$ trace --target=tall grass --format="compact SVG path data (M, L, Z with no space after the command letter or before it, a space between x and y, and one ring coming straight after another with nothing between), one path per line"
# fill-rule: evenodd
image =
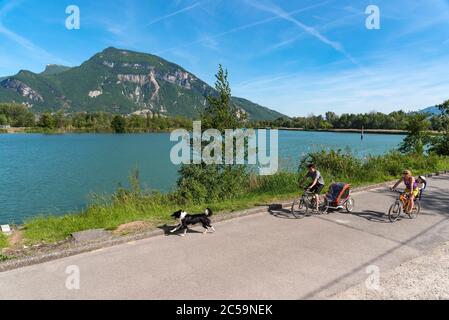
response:
M348 182L354 186L358 186L387 181L398 178L403 169L410 169L414 175L449 169L449 157L429 156L411 156L393 152L382 156L374 156L363 159L356 158L346 152L334 151L327 152L323 151L309 154L301 160L298 172L280 172L272 176L248 176L247 180L243 182L246 193L233 198L199 202L191 201L180 201L176 191L169 194L163 194L148 190L141 190L137 174L132 174L129 188L120 187L109 199L100 198L81 212L76 212L59 217L53 216L43 216L34 218L25 222L25 238L28 243L44 242L48 243L66 239L71 233L84 230L102 228L112 230L123 224L135 221L146 221L155 228L160 225L171 221L170 214L182 207L190 212L202 212L206 206L216 211L230 211L239 210L284 199L288 199L297 194L299 190L298 181L305 173L306 163L314 162L323 175L328 186L331 182ZM213 181L218 185L221 181Z
M8 247L8 240L7 236L0 232L0 256L1 254L1 249Z

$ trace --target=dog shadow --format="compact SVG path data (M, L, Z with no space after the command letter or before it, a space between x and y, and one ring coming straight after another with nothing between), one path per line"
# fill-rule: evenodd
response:
M165 236L180 236L184 231L179 230L173 233L169 232L172 230L177 226L170 226L165 224L165 225L157 227L163 231ZM187 231L188 234L202 234L202 232L188 228Z

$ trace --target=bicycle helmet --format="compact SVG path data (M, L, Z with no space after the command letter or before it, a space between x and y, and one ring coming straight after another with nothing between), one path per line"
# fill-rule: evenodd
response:
M425 177L421 175L421 176L418 177L419 179L426 183L427 181Z

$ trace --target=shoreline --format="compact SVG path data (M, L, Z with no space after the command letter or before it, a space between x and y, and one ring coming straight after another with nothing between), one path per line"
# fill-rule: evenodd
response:
M354 133L361 134L361 130L359 129L323 129L307 130L303 128L279 128L279 130L286 131L292 131L315 132L322 132L345 133ZM407 131L406 130L384 129L365 129L363 134L375 134L398 135L406 135ZM432 131L428 131L429 134L434 135L440 135L441 133L442 132Z
M99 130L79 129L52 129L48 130L39 128L33 128L19 127L21 128L16 128L0 129L0 134L48 134L52 135L75 134L135 134L158 133L169 133L177 128L172 128L165 130L157 130L137 129L130 131L122 133L116 133L113 131L103 130L97 131Z
M28 128L22 127L20 128L15 128L1 129L0 133L7 134L85 134L116 134L115 132L106 130L100 131L85 129L53 129L47 130L39 128ZM354 133L361 134L361 129L321 129L307 130L303 128L287 128L283 127L277 128L266 128L256 128L259 129L268 129L272 130L276 129L280 131L312 132L322 132L345 133ZM378 134L401 135L407 134L407 131L403 130L379 129L365 129L364 134ZM165 130L157 130L137 129L119 134L153 133L169 133L173 130L179 129L181 128L172 128ZM439 132L431 131L430 134L436 135L440 134Z
M286 131L292 131L313 132L324 132L345 133L354 133L361 134L361 130L359 129L321 129L307 130L303 128L287 128L281 127L283 128L279 128L279 130ZM407 131L402 130L382 129L365 129L364 132L366 134L383 134L402 135L407 134Z

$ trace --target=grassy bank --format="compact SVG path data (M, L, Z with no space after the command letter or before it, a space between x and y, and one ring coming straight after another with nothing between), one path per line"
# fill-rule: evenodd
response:
M81 212L75 212L59 217L53 216L37 217L25 222L24 238L26 244L45 243L50 243L66 239L71 233L84 230L102 228L113 230L123 224L136 221L144 221L156 228L162 224L171 223L170 214L182 207L191 212L202 212L205 207L210 207L215 211L235 211L291 198L299 193L298 178L303 175L305 166L308 162L315 162L325 178L327 185L334 181L342 181L351 183L355 187L397 179L404 168L410 169L415 176L421 174L449 169L449 158L436 156L414 156L392 153L382 156L371 157L361 160L345 153L332 151L313 153L302 159L298 172L281 172L272 176L250 176L245 187L246 192L235 197L210 203L185 204L180 205L175 193L165 194L144 190L134 186L129 189L120 188L113 196L107 199L98 198L85 210ZM0 237L0 247L6 247L6 237Z
M7 236L2 233L0 233L0 249L4 248L8 246L8 240ZM0 261L2 260L1 253L0 251Z

